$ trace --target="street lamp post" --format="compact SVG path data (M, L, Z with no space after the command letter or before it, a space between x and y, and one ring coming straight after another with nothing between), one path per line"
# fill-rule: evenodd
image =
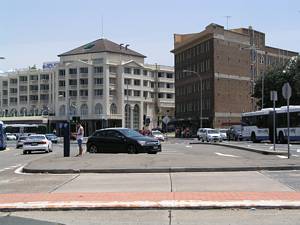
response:
M201 75L197 72L196 71L188 70L184 70L181 72L186 73L190 73L194 74L198 76L200 81L200 107L201 108L200 111L200 128L204 127L202 126L203 112L203 94L202 79Z

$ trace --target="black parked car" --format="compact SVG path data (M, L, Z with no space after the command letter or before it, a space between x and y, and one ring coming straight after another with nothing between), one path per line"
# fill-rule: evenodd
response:
M100 153L104 152L113 153L118 153L122 152L131 154L143 152L151 153L155 154L161 151L161 145L159 141L153 138L147 136L143 136L143 135L131 129L125 128L108 128L106 129L97 130L93 135L88 138L87 143L87 151L91 153L95 153L99 152Z
M227 131L227 137L229 141L232 140L237 141L241 141L243 139L242 134L242 129L241 125L234 125L230 127Z

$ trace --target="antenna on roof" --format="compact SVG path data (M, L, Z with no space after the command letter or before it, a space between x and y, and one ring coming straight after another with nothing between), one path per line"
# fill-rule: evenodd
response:
M104 21L103 16L101 16L101 38L103 39L104 38L104 34L103 21L103 19Z
M226 22L227 28L226 28L228 31L229 27L229 19L232 17L228 15L224 17L226 17Z
M129 48L127 47L131 45L128 44L125 45L125 50L126 50Z

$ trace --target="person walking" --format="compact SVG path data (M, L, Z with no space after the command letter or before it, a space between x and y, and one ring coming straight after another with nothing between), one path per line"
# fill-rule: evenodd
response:
M76 138L79 148L79 154L75 155L78 156L82 156L83 154L83 150L82 146L84 134L84 130L82 124L81 126L80 122L77 122L76 127L77 127L77 131Z

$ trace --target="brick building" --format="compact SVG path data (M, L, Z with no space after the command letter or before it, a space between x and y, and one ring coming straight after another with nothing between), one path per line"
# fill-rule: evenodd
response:
M251 97L257 77L263 74L270 67L285 62L292 57L299 53L271 47L265 45L265 34L261 32L253 30L252 27L227 30L222 26L215 24L209 24L205 30L199 33L185 34L174 34L174 49L170 52L174 53L175 59L175 99L176 117L179 126L186 126L191 127L194 131L199 128L202 120L202 127L226 127L240 122L241 113L254 110L256 109L256 102ZM201 83L200 78L202 81L202 92L201 89ZM202 93L202 103L201 100L201 91Z

